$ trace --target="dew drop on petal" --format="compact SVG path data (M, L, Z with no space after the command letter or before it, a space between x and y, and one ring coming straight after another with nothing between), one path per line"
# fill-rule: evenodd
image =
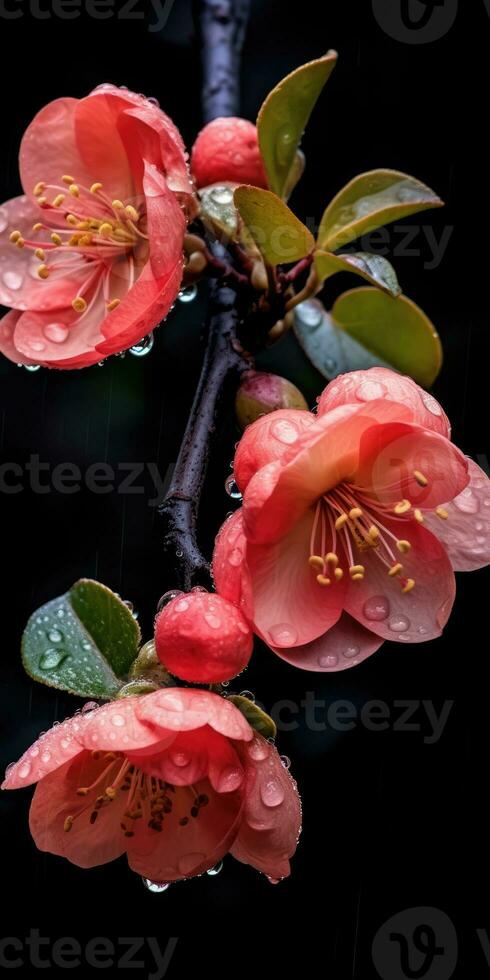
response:
M8 225L8 213L6 208L0 207L0 233L6 229Z
M121 714L114 714L111 718L111 720L112 724L116 727L124 727L126 722L124 716Z
M196 298L198 293L198 286L194 284L189 286L182 289L181 290L178 295L178 298L181 303L189 303L193 302Z
M280 442L287 445L292 445L298 440L299 436L297 426L292 422L284 419L275 421L271 426L271 434Z
M145 878L141 878L142 882L146 889L153 893L162 893L166 891L170 887L169 883L160 882L156 882Z
M269 629L269 635L272 643L279 647L286 647L295 643L298 636L296 629L292 626L288 624L278 624Z
M373 621L384 621L388 617L390 610L390 604L388 598L381 595L370 597L365 603L363 609L364 614L367 619Z
M23 779L27 779L30 774L31 770L31 764L27 761L25 761L20 768L18 772L19 778Z
M69 330L64 324L53 322L46 325L43 330L44 335L46 339L54 343L63 343L67 338L69 334Z
M436 416L440 416L442 414L442 410L439 404L433 396L427 392L421 390L421 396L422 400L425 406L430 413Z
M222 625L221 619L217 616L211 613L205 613L204 616L205 622L213 629L219 629Z
M33 364L31 365L24 365L25 370L29 372L30 373L34 373L40 370L40 365L37 365Z
M479 509L479 503L478 498L470 487L466 487L452 502L459 511L465 514L476 514Z
M157 611L161 612L164 607L170 602L174 599L183 594L181 590L170 590L163 594L160 598L157 605Z
M391 618L389 622L389 627L393 632L400 633L405 633L410 627L410 620L406 616L402 615L396 615Z
M327 668L331 668L335 667L338 663L338 656L334 654L329 655L325 655L318 658L318 663L320 667Z
M350 659L357 657L360 653L360 648L357 646L350 646L343 651L343 657Z
M134 356L139 358L147 356L151 351L154 345L154 337L153 333L150 333L129 349L129 353Z
M225 482L225 491L232 499L237 500L242 500L242 495L235 480L233 475L230 475Z
M183 612L187 611L189 607L189 603L187 599L182 599L176 604L175 608L177 612Z
M220 861L206 872L210 876L214 876L218 875L221 871L223 867L223 861Z
M282 785L278 780L272 779L268 779L260 786L260 796L265 806L270 807L274 807L278 806L283 802L285 794Z
M14 291L18 289L22 286L23 280L23 275L15 271L6 271L3 275L3 281L6 287Z
M267 757L268 753L267 744L262 741L258 738L254 738L254 740L249 744L247 749L249 757L255 761L262 761Z
M356 389L356 397L359 401L366 402L381 398L386 394L386 388L382 383L373 381L365 381Z
M242 561L243 555L241 550L235 547L228 556L229 565L230 563L234 567L239 567Z
M188 766L190 761L190 757L185 753L181 751L177 751L171 754L171 760L176 767L183 768Z

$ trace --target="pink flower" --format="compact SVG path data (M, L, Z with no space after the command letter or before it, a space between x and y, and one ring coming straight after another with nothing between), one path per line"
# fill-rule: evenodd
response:
M384 640L420 642L439 636L449 616L455 596L454 570L469 570L487 565L490 554L490 480L450 442L449 422L435 399L410 380L386 369L375 369L347 374L330 383L319 400L318 415L284 410L259 419L245 431L235 456L235 478L243 494L243 506L223 527L216 544L213 567L217 591L242 608L257 634L286 661L311 670L340 670L358 663L374 652Z
M187 217L195 215L195 198L188 174L184 146L177 128L152 101L107 83L83 99L62 98L48 104L35 118L25 133L20 150L20 172L25 195L6 202L0 210L1 303L13 308L0 322L0 350L13 362L61 368L81 368L133 345L165 317L177 295L183 272L182 249Z
M155 625L155 643L158 657L170 673L183 680L196 683L216 683L230 680L243 670L249 662L253 647L253 635L249 625L235 605L218 595L204 592L192 592L177 597L167 604L157 617Z
M269 186L258 144L257 127L248 120L235 117L216 118L204 127L199 134L193 146L191 160L191 169L198 189L219 182L247 183L264 188Z
M3 789L14 789L37 783L30 811L30 829L38 849L63 856L81 868L104 864L126 853L133 871L153 881L168 882L200 874L218 862L227 852L276 880L289 874L289 858L294 854L300 830L300 802L296 787L272 745L254 731L232 702L206 691L169 688L148 695L122 699L70 719L45 734L7 772Z

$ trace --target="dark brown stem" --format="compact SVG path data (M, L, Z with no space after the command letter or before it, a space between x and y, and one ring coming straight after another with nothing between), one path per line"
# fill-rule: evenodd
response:
M239 109L239 93L241 52L249 14L250 0L195 0L196 21L202 46L203 78L202 101L204 118L206 122L218 117L238 115Z

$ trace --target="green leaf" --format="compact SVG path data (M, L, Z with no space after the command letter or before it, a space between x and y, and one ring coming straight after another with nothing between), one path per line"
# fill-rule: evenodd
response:
M374 356L364 347L335 325L331 317L325 310L321 302L317 300L309 300L299 305L294 311L294 333L301 347L309 360L321 375L329 380L348 371L363 370L376 366L390 367L391 365L378 356Z
M328 206L323 215L318 236L318 244L321 249L334 251L365 234L390 222L427 209L442 206L443 202L431 189L411 176L394 170L376 170L359 175L343 188Z
M297 149L314 106L337 61L337 52L329 51L325 56L300 67L286 77L273 89L264 102L260 110L257 121L259 144L271 189L281 197L286 196L285 192Z
M396 297L402 292L399 285L395 271L390 263L385 258L378 255L365 252L352 253L335 255L329 252L317 251L315 255L315 266L317 274L321 282L334 275L341 272L350 272L358 275Z
M376 289L362 287L345 293L337 299L332 310L332 317L336 326L368 350L374 357L378 357L399 371L409 375L418 383L429 388L439 373L442 363L442 349L439 337L433 324L418 306L404 295L395 299Z
M123 601L108 588L94 580L81 579L66 594L45 604L29 620L22 639L22 660L27 673L34 679L49 686L68 691L81 697L110 698L117 693L137 653L141 638L139 626Z
M243 184L235 190L234 198L236 206L249 232L267 263L274 266L283 263L295 262L309 254L313 249L315 244L313 236L307 227L298 219L284 202L272 192Z
M252 728L266 738L275 738L277 731L276 725L271 717L248 698L240 695L230 695L228 698L241 712L247 720Z

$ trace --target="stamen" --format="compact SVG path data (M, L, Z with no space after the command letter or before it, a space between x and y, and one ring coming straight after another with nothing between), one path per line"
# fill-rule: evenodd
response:
M364 578L365 568L363 565L352 565L349 569L350 577L355 581L361 580Z
M409 541L405 540L396 540L396 546L399 552L403 554L408 553L411 549L411 545Z
M355 507L350 510L349 515L350 519L354 520L363 516L363 512L361 508L357 507Z
M75 180L75 178L71 176L67 175L63 175L61 179L64 184L70 185L74 184Z
M338 531L342 529L347 522L348 520L348 516L344 513L340 516L339 516L335 522L335 529Z
M424 518L421 510L417 508L417 509L414 510L414 517L417 522L421 524L424 522Z
M124 205L123 202L118 199L116 199L112 201L112 207L116 210L120 210L124 209Z
M75 311L79 313L85 312L87 308L87 304L84 298L78 295L72 302L72 306Z
M128 205L125 209L125 213L134 221L136 222L138 221L140 216L138 212L132 205Z
M74 183L72 183L69 187L68 189L70 194L73 196L78 198L80 195L80 191L78 185Z
M449 518L449 514L447 510L440 506L438 507L437 507L435 512L438 517L443 520L447 520Z
M38 182L34 188L33 193L34 196L37 197L43 193L47 185L43 182Z
M66 219L67 223L73 226L75 226L78 224L78 220L72 213L66 215Z
M405 594L409 593L415 586L415 580L411 578L406 581L406 582L401 591Z
M42 262L44 262L46 255L43 249L38 247L35 251L35 256Z
M316 579L317 583L320 585L324 587L332 585L331 584L331 580L323 575L319 574Z
M37 271L40 278L42 279L46 279L49 277L50 271L47 265L43 264L43 265L39 266Z
M113 300L107 303L106 307L108 312L112 312L120 303L120 299L113 299Z
M417 470L413 471L413 475L417 483L422 487L423 487L427 486L428 482L427 478L425 476L421 471Z
M69 816L65 819L64 824L64 831L68 833L71 829L73 824L73 816Z
M23 249L25 245L25 241L24 238L20 237L16 242L15 244L19 249Z
M344 571L339 567L334 569L334 576L336 581L340 581L343 577Z
M62 239L59 234L55 233L51 233L51 239L53 243L57 246L61 246L63 244Z
M11 243L15 244L22 237L20 231L15 230L10 234L9 239Z
M34 224L32 229L34 233L37 233L42 230L44 226L43 225L41 222L38 222Z
M339 563L339 559L337 555L333 552L329 552L325 557L325 561L327 564L331 564L335 568L337 567Z
M388 574L391 577L397 576L401 573L403 569L403 565L401 563L397 563L389 569Z
M102 189L103 185L99 182L96 182L91 185L90 189L90 193L92 194L96 194Z
M54 207L58 207L63 203L65 199L65 195L61 193L57 195L53 201L53 205Z
M101 225L99 230L102 237L109 237L112 235L113 231L113 226L107 222L106 222Z
M411 509L411 505L410 501L404 499L397 503L394 508L394 513L397 515L401 515L407 513Z
M312 555L309 559L309 563L312 568L319 568L324 569L324 562L321 557L316 555Z

